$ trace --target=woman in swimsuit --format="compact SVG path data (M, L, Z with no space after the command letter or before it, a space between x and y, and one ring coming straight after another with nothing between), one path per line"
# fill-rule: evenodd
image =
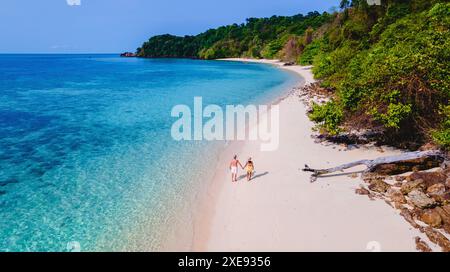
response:
M249 158L245 166L243 167L246 169L247 175L247 181L250 181L252 178L254 170L254 164L252 160L252 158Z

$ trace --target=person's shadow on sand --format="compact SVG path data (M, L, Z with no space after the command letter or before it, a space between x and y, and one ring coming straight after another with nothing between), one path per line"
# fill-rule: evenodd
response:
M253 176L251 180L252 182L255 178L256 179L269 174L270 173L266 171L266 172L261 173ZM247 177L245 173L244 175L239 176L238 180L245 179Z

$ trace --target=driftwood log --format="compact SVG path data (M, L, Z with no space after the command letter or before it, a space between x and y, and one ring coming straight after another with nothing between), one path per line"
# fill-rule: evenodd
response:
M317 177L335 172L341 171L361 165L365 165L367 167L364 173L375 172L383 174L398 174L407 172L417 168L417 170L424 170L440 166L445 160L445 156L440 150L431 150L427 151L420 151L404 153L400 155L383 157L372 160L362 160L356 161L326 169L314 169L305 164L305 166L302 170L306 172L312 172L311 181L312 182L316 181ZM394 165L396 167L388 167Z

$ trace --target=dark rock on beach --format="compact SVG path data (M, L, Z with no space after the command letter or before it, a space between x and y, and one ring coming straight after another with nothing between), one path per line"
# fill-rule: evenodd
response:
M433 199L429 198L426 194L419 190L415 189L408 194L408 199L410 203L419 208L423 209L427 208L431 208L435 206L437 204L436 203Z
M428 245L427 243L423 241L420 237L415 237L416 249L422 252L432 252L432 250Z
M435 184L441 183L445 183L447 178L447 176L441 171L439 172L415 172L410 175L407 179L412 181L417 180L422 180L427 188Z
M387 164L381 164L377 166L372 170L373 172L385 175L395 175L402 174L407 172L416 171L421 171L430 169L438 167L442 164L443 160L441 157L435 156L429 156L431 157L418 158L420 159L407 160L399 162Z
M357 133L342 133L337 135L321 134L316 136L316 138L320 141L325 141L337 144L354 145L367 144L372 142L376 140L374 140L378 135L379 134L371 131L365 131L367 132Z
M417 189L423 190L425 187L423 180L419 179L417 180L405 182L401 187L401 192L406 195L410 193L412 190Z
M450 204L449 204L442 206L442 208L446 213L450 215Z
M425 233L430 240L432 242L440 246L444 252L450 252L450 242L443 234L436 230L435 230L431 227L424 227L426 228L421 228L421 231Z
M368 186L370 190L380 193L385 193L390 187L391 186L382 180L376 179L372 179L374 180L370 181L370 185Z
M443 195L445 193L446 189L444 184L442 183L437 183L427 188L427 193L430 195Z
M408 209L404 208L402 209L401 210L400 215L409 223L415 228L420 228L420 227L414 219L412 214Z
M395 178L395 181L400 182L404 181L406 178L403 176L395 176L394 180Z
M397 204L405 204L406 202L406 200L404 196L400 190L390 188L387 192L388 195L392 202L396 203Z
M361 195L370 195L370 192L366 189L362 187L360 188L355 189L355 193Z
M445 204L450 203L450 191L448 191L441 195L431 195L432 198L441 205Z
M432 227L436 227L437 228L441 227L442 223L442 219L440 215L436 210L437 209L427 209L429 210L425 210L420 217L420 220Z
M437 207L434 209L440 216L442 221L443 227L446 232L450 234L450 212L445 210L445 206L443 207Z
M446 188L444 184L442 183L437 183L439 184L435 184L427 188L427 194L437 201L437 202L444 203L448 202L450 199L450 192L446 191Z

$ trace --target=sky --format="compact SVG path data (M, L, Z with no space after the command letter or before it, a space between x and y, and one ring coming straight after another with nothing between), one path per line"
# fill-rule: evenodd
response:
M269 17L273 15L292 15L314 11L330 11L332 7L338 6L339 0L31 0L1 0L0 9L0 53L115 53L127 51L133 51L151 36L168 33L176 35L195 35L208 29L234 23L243 23L248 17Z

